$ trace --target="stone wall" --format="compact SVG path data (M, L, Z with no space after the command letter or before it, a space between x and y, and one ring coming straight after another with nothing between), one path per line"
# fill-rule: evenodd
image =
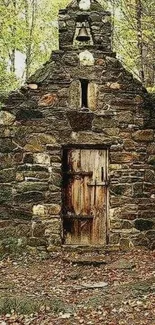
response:
M74 35L76 35L76 27L78 31L81 22L85 22L88 32L90 28L93 41L93 48L100 49L101 47L103 51L107 52L111 52L111 16L110 12L104 10L102 6L98 3L92 2L91 5L90 11L83 11L79 10L79 6L77 4L69 5L68 8L59 11L59 48L65 50L72 49L73 45ZM84 44L80 42L80 44L76 43L75 47L79 48L83 48ZM87 42L87 49L92 47L92 43Z
M72 50L63 49L53 52L49 61L31 77L21 89L13 92L6 98L1 97L0 124L0 241L1 251L7 246L6 238L10 239L15 238L18 245L45 246L49 249L53 249L53 245L61 246L63 234L62 224L62 156L64 147L74 145L90 145L103 146L109 149L109 205L108 210L109 244L114 245L119 245L123 248L128 248L137 245L154 246L155 222L155 140L154 132L155 124L155 108L151 99L139 81L135 80L131 73L127 72L112 52L105 52L101 49L89 48L89 56L94 57L90 64L89 60L80 61L80 53L86 49L78 49L73 47ZM87 79L91 85L89 89L89 106L87 110L81 108L81 92L80 79Z

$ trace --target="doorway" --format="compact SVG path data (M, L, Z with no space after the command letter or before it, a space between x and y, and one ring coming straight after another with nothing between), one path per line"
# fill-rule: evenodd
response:
M63 157L63 222L64 244L73 245L105 245L107 241L107 208L108 176L108 151L104 149L94 149L72 148L70 149L65 149Z

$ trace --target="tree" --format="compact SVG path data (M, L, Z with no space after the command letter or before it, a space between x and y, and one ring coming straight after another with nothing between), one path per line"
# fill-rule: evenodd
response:
M155 67L154 63L155 51L155 23L154 19L155 15L155 10L154 1L149 2L145 0L119 0L119 10L120 12L118 16L115 15L116 22L115 25L116 30L115 35L115 47L123 63L126 65L127 69L131 70L137 78L139 78L143 84L147 87L153 87L155 82Z
M10 78L13 82L7 84L7 89L13 89L23 80L27 79L34 70L49 58L50 52L58 46L58 30L56 21L57 21L58 10L70 2L67 0L62 0L57 2L53 0L0 0L0 14L2 18L0 24L0 55L1 59L0 63L1 67L1 80L3 77L3 84ZM19 80L16 73L17 59L17 52L18 52L25 56L25 68L23 72L22 80Z

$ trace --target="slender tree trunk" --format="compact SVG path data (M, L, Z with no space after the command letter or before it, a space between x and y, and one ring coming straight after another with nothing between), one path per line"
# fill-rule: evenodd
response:
M30 75L30 71L32 55L32 49L33 37L33 33L35 25L35 16L36 4L36 0L32 0L32 5L31 18L30 15L29 1L25 0L25 20L27 33L26 44L26 61L25 59L26 65L26 78L27 80Z
M140 72L139 70L140 78L142 83L145 84L145 80L144 63L144 58L143 43L143 39L142 22L142 4L141 0L135 0L135 2L136 8L135 6L136 11L136 15L137 31L137 44L139 52L140 60Z
M10 55L9 53L11 65L10 68L11 72L15 73L15 61L16 57L15 59L16 51L16 4L17 6L16 0L12 0L13 8L14 21L12 26L11 27L11 32L13 43L12 49L10 51Z
M110 3L111 1L112 9L112 49L114 45L114 36L115 22L115 11L116 9L115 4L115 0L111 0Z

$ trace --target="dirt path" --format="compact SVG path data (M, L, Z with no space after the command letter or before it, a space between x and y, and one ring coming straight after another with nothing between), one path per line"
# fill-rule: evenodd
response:
M12 258L11 257L0 261L0 270L1 274L0 289L0 325L16 324L49 325L66 324L103 325L155 325L155 284L154 280L155 272L155 252L151 252L147 250L136 250L126 253L110 253L103 256L92 254L79 255L74 253L53 253L48 259L46 255L34 256L30 256L25 254L20 257Z

